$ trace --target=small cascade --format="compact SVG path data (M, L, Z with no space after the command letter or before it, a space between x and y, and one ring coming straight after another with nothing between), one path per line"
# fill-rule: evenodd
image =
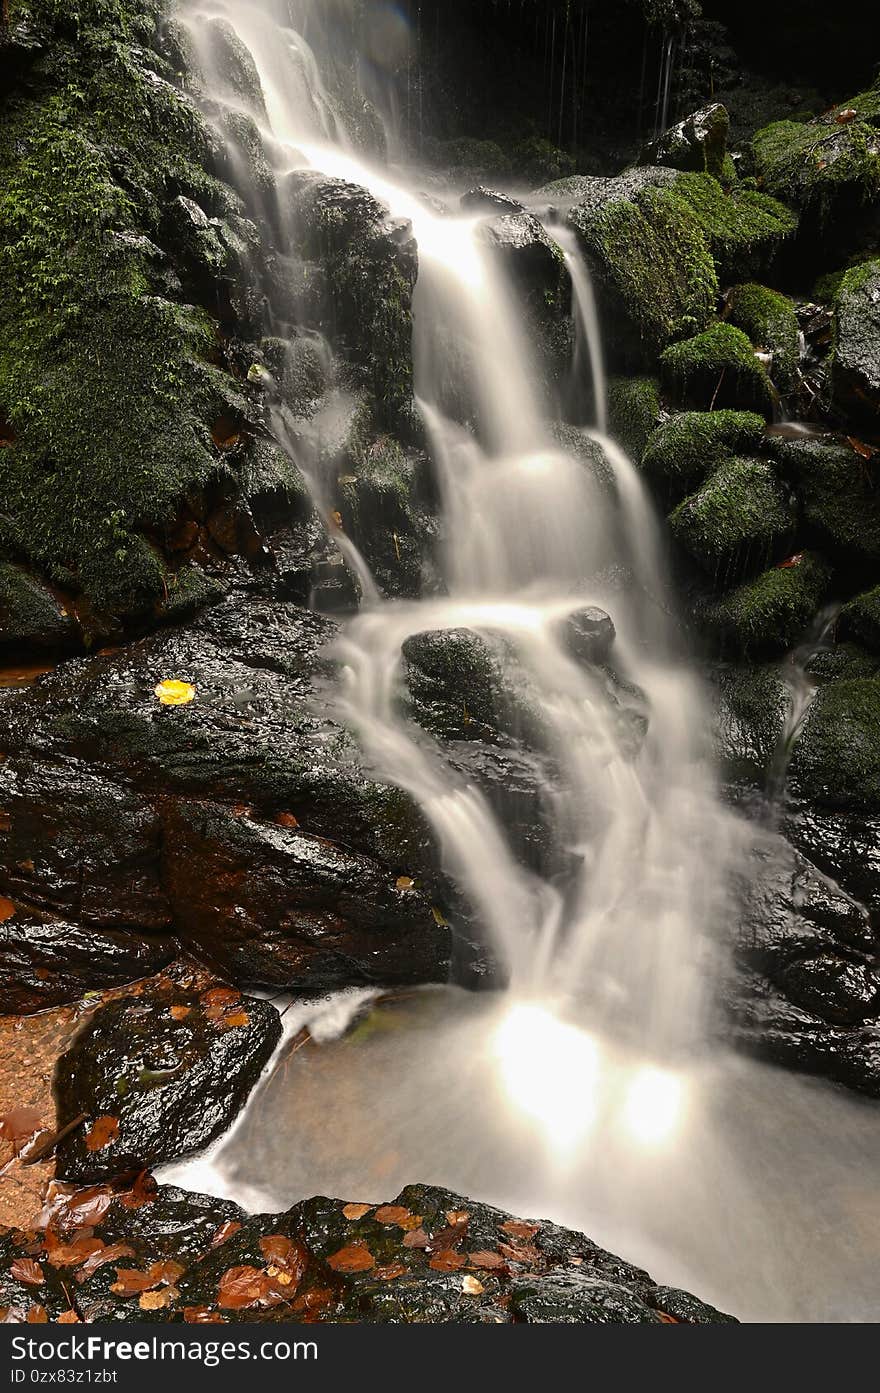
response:
M803 729L816 694L817 685L809 671L810 662L827 647L827 642L839 613L839 606L829 605L820 611L803 640L787 659L782 670L788 697L786 715L782 732L768 770L766 796L770 820L776 820L784 793L788 770L795 745Z

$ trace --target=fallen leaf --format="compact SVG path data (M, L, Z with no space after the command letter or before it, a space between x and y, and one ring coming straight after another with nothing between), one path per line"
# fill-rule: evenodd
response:
M336 1298L334 1292L327 1288L313 1288L296 1298L291 1308L294 1314L299 1314L309 1317L313 1317L329 1308L334 1302Z
M170 1006L169 1013L172 1019L179 1022L187 1018L191 1011L191 1007L180 1004Z
M119 1122L117 1118L111 1115L103 1115L96 1120L89 1129L85 1140L86 1149L92 1153L102 1150L109 1145L119 1136Z
M73 1309L69 1309L62 1312L56 1319L56 1323L64 1324L81 1323L81 1318Z
M406 892L413 889L414 885L414 882L412 878L405 876L401 876L396 881L396 888L400 891Z
M381 1224L399 1226L408 1226L408 1221L414 1217L409 1209L399 1206L386 1205L378 1208L374 1216L375 1220Z
M45 1275L42 1267L33 1258L22 1257L14 1260L11 1265L10 1270L11 1275L15 1280L28 1285L42 1285L45 1280Z
M339 1250L327 1259L328 1264L333 1270L344 1273L351 1273L370 1270L375 1267L375 1260L372 1254L365 1244L357 1243Z
M150 1274L134 1269L117 1268L116 1273L117 1281L111 1285L111 1291L120 1296L138 1295L143 1292L147 1291L157 1285Z
M377 1268L376 1273L377 1278L383 1281L391 1281L406 1274L408 1270L405 1265L399 1262L396 1262Z
M94 1258L106 1250L104 1242L100 1239L90 1235L84 1235L67 1244L51 1244L47 1234L47 1254L50 1264L54 1267L77 1267ZM125 1253L117 1256L131 1256L131 1250L127 1249Z
M225 1309L240 1309L258 1304L269 1295L270 1283L266 1274L253 1266L243 1265L229 1268L221 1277L218 1288L218 1304Z
M226 1318L219 1313L206 1306L184 1307L183 1318L185 1323L204 1324L227 1323Z
M100 1222L112 1204L114 1196L112 1190L106 1186L96 1186L80 1188L52 1180L47 1188L44 1206L35 1222L39 1228L48 1229L53 1226L65 1231L72 1228L93 1227Z
M220 1023L224 1029L242 1028L248 1026L250 1022L250 1018L246 1011L240 1011L222 1018Z
M530 1245L522 1244L515 1246L503 1244L499 1244L499 1252L512 1262L532 1266L541 1262L543 1257L540 1251Z
M277 815L275 820L278 825L291 829L295 829L299 827L299 823L296 817L291 812L282 812Z
M459 1210L450 1210L445 1213L446 1220L450 1226L456 1226L467 1222L470 1216L469 1211Z
M11 900L5 897L0 896L0 923L5 922L16 915L17 909L15 903Z
M39 1112L34 1107L15 1107L0 1118L0 1138L11 1143L14 1156L19 1156L24 1149L37 1135L40 1131L44 1130Z
M872 459L877 453L877 449L869 445L857 438L847 435L846 440L855 453L859 454L861 458L868 460Z
M419 1228L406 1233L403 1239L403 1246L407 1248L418 1249L426 1249L431 1241L426 1231L422 1228Z
M210 1246L213 1248L222 1244L230 1237L240 1230L242 1226L239 1221L232 1220L228 1220L219 1226L212 1238Z
M154 1202L158 1189L158 1185L151 1173L147 1169L139 1172L131 1188L118 1196L120 1202L126 1209L135 1210Z
M474 1252L470 1253L469 1258L471 1265L482 1269L491 1270L506 1267L505 1261L498 1253L486 1250L479 1250Z
M777 564L777 569L789 569L798 567L803 562L803 553L797 553Z
M517 1239L522 1239L526 1240L530 1239L538 1232L540 1225L524 1221L514 1220L510 1220L501 1225L503 1231Z
M179 1293L172 1287L166 1287L160 1290L146 1291L139 1296L139 1307L144 1310L156 1310L168 1307Z
M458 1270L467 1265L467 1258L451 1249L447 1249L436 1253L430 1260L429 1265L434 1270L446 1272Z
M838 124L847 124L855 120L858 114L856 110L852 108L847 108L837 112L835 116L835 122Z
M109 1263L116 1263L125 1258L130 1258L136 1256L134 1250L123 1242L120 1242L105 1246L102 1242L99 1248L86 1258L76 1274L76 1278L79 1283L85 1282L96 1271L101 1267Z
M29 1307L26 1319L27 1323L48 1323L48 1315L44 1306L38 1304L34 1304Z
M470 1275L465 1275L462 1279L462 1289L466 1294L473 1295L482 1295L485 1289L482 1283L476 1278Z
M658 1310L656 1313L661 1321L662 1323L675 1324L681 1323L678 1319L665 1312Z
M169 706L181 706L191 703L194 699L196 694L194 686L189 683L176 679L165 679L155 687L154 694L162 705Z
M450 1225L431 1237L428 1244L429 1251L440 1251L456 1247L467 1234L468 1226L468 1218L463 1221Z
M370 1212L372 1206L368 1204L349 1203L343 1207L342 1213L345 1219L349 1221L355 1221L360 1219Z

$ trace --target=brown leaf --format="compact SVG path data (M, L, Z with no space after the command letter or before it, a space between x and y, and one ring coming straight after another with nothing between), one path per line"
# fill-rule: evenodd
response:
M185 1323L204 1324L227 1323L226 1318L216 1311L207 1306L193 1306L183 1308L183 1318Z
M469 1254L470 1264L481 1269L492 1270L506 1267L505 1261L498 1253L486 1250L479 1250Z
M72 1228L93 1227L101 1221L113 1202L113 1191L107 1186L96 1186L80 1188L52 1180L48 1185L43 1209L36 1221L38 1227L48 1229L51 1225L63 1230Z
M249 1025L250 1021L249 1015L244 1011L240 1011L224 1017L220 1022L224 1029L229 1029L245 1027Z
M17 911L17 907L13 901L5 897L0 896L0 923L5 922L15 915Z
M403 1239L403 1246L407 1248L418 1249L426 1249L431 1241L426 1231L422 1227L406 1233Z
M400 876L395 883L397 891L408 892L414 888L414 882L412 878L407 876Z
M160 1290L144 1291L139 1297L139 1307L144 1310L156 1310L168 1307L179 1293L172 1287L166 1287Z
M83 1283L96 1271L102 1266L108 1263L116 1263L124 1258L135 1257L135 1251L122 1241L108 1246L103 1244L85 1260L76 1275L77 1282ZM57 1265L53 1256L53 1265Z
M215 1248L223 1243L241 1229L242 1225L239 1221L231 1220L227 1220L219 1226L211 1240L210 1248Z
M0 1118L0 1138L11 1143L14 1156L19 1156L24 1149L43 1128L39 1112L35 1108L23 1106L14 1108Z
M48 1259L53 1267L77 1267L96 1257L106 1250L104 1242L100 1239L89 1235L84 1235L67 1244L50 1244L47 1236ZM118 1256L131 1256L131 1250L127 1249L125 1253Z
M392 1281L406 1274L408 1270L405 1265L399 1262L394 1262L376 1269L376 1277L383 1281Z
M445 1213L446 1220L450 1226L456 1226L467 1222L470 1216L468 1211L460 1210L450 1210Z
M477 1278L470 1275L465 1275L462 1279L462 1289L465 1294L472 1295L481 1295L485 1290L484 1286Z
M119 1195L119 1201L126 1209L135 1210L154 1202L158 1188L157 1182L148 1170L142 1170L137 1176L131 1188Z
M299 827L298 819L291 812L280 812L275 819L276 823L281 826L290 829L295 829Z
M430 1251L440 1251L456 1247L467 1234L468 1226L468 1220L466 1219L462 1222L450 1225L431 1237L427 1246Z
M510 1220L501 1225L502 1230L506 1233L517 1239L529 1240L538 1232L540 1225L518 1220Z
M137 1295L154 1287L156 1284L150 1274L134 1269L117 1268L116 1275L117 1279L110 1289L116 1294L122 1296Z
M238 1003L241 999L241 993L235 989L223 987L210 988L201 994L201 1001L207 1008L219 1007L224 1008Z
M344 1273L351 1273L370 1270L375 1266L375 1259L366 1245L362 1243L357 1243L341 1249L327 1259L328 1264L333 1270Z
M798 567L803 562L803 553L797 553L777 564L777 569L790 569Z
M399 1206L385 1205L377 1209L374 1216L375 1220L381 1224L398 1226L408 1228L409 1222L414 1217L409 1209Z
M850 436L846 436L847 442L853 450L862 458L868 460L872 459L877 452L876 448L869 445L857 438Z
M525 1244L514 1245L499 1244L499 1252L512 1262L533 1266L540 1263L543 1259L542 1253L532 1246Z
M355 1221L360 1219L370 1212L372 1206L368 1204L349 1203L343 1207L342 1213L345 1219L351 1221Z
M169 1009L169 1013L172 1019L179 1022L187 1018L191 1012L191 1006L180 1004L173 1004Z
M458 1270L468 1264L465 1256L449 1248L436 1253L430 1260L429 1265L433 1270L447 1272Z
M675 1324L682 1323L681 1321L665 1312L658 1310L656 1313L661 1321L662 1323Z
M266 1274L253 1266L242 1265L229 1268L221 1277L218 1289L218 1304L223 1309L240 1309L256 1305L269 1296L270 1282Z
M48 1323L48 1315L44 1306L40 1304L32 1304L28 1310L26 1318L27 1323Z
M307 1317L314 1317L331 1307L336 1299L334 1292L327 1288L313 1288L297 1297L292 1306L292 1312Z
M62 1312L56 1319L56 1323L65 1324L80 1323L81 1319L77 1313L72 1308Z
M104 1115L95 1120L87 1133L85 1145L87 1150L92 1153L102 1150L109 1145L119 1136L119 1123L116 1117L109 1115Z
M41 1285L45 1280L45 1275L42 1267L30 1257L20 1257L13 1261L10 1268L10 1273L15 1280L28 1285Z
M855 120L859 114L854 108L847 108L837 112L834 119L837 124L848 124Z

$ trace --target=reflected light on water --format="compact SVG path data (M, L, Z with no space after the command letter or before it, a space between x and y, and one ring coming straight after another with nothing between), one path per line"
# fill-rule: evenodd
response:
M519 1110L539 1123L546 1141L562 1155L571 1152L588 1132L596 1118L596 1095L599 1078L599 1052L595 1041L581 1030L558 1019L548 1009L536 1004L518 1003L506 1012L494 1035L492 1047L507 1098Z

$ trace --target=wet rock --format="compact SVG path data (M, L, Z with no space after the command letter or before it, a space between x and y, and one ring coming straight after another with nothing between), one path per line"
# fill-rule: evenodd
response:
M22 568L6 562L0 562L0 649L13 649L34 648L47 650L77 648L81 642L81 631L75 618L49 588Z
M830 681L819 689L794 752L791 774L798 791L826 807L870 813L880 812L880 680L868 678Z
M712 598L698 605L696 613L701 627L709 632L723 650L741 655L764 656L775 653L782 654L792 650L807 633L827 594L831 579L831 570L821 557L813 553L801 553L717 598Z
M113 1000L94 1014L58 1063L54 1080L60 1128L84 1113L89 1120L66 1137L58 1147L57 1173L62 1179L86 1182L98 1181L190 1154L206 1146L227 1128L239 1112L281 1036L281 1022L275 1007L208 980L195 989L185 977L179 982L165 981L139 994Z
M843 1025L854 1025L870 1015L876 1015L880 1006L880 979L867 963L848 961L834 954L824 954L793 963L782 973L782 985L787 997L796 1004L812 1011L831 1023Z
M661 411L658 380L652 377L623 377L615 376L610 379L607 386L609 427L610 432L634 462L640 462L648 440L660 421Z
M678 501L682 494L699 483L727 457L753 451L760 447L764 437L765 419L755 413L716 409L709 411L679 413L660 423L647 439L641 463L645 471L662 485L667 496L673 501Z
M669 347L660 357L661 379L687 403L703 410L728 407L771 414L773 402L773 392L766 370L745 334L730 324L716 323L695 337Z
M525 212L523 204L509 195L487 188L480 186L465 193L460 199L461 207L465 212L486 213L521 214Z
M783 474L802 499L802 531L805 541L825 553L841 571L858 582L863 576L868 585L874 582L880 557L880 497L864 460L848 445L831 441L806 439L794 440L775 437L770 443Z
M605 611L595 606L588 606L573 613L564 621L564 633L566 646L573 656L586 663L600 664L608 660L616 634L615 627L612 619Z
M665 166L688 171L703 171L720 178L723 169L730 121L725 107L716 103L700 109L666 131L655 141L646 147L641 156L643 163Z
M880 817L850 812L840 812L791 798L785 810L784 829L787 837L811 862L840 884L849 894L864 903L876 919L880 914Z
M78 1000L90 991L119 986L155 974L173 958L175 946L171 938L147 938L132 932L114 932L57 920L44 921L18 914L0 924L0 1013L27 1014Z
M718 762L728 779L763 788L784 732L790 701L778 664L751 664L747 666L724 663L713 667L709 674L714 703L714 743Z
M336 501L346 535L354 541L385 595L418 599L432 573L432 555L437 526L432 513L432 497L429 462L425 456L414 451L406 451L396 442L386 437L355 446L347 456L343 472L338 475Z
M527 330L535 360L548 383L559 381L568 370L571 353L571 323L570 319L571 283L560 249L550 238L541 223L532 213L522 212L497 216L482 226L479 234L492 251L504 274L517 285L524 302Z
M405 641L402 651L406 666L406 678L414 716L426 729L447 739L496 739L500 730L510 731L513 722L508 671L514 657L505 642L467 629L429 631L413 635Z
M836 299L836 329L832 362L832 387L835 399L841 409L876 427L880 422L880 259L856 265L844 275Z
M726 299L727 321L746 332L755 350L769 355L768 373L777 389L784 394L792 391L796 382L801 350L800 328L797 314L791 300L777 292L755 283L745 283L732 288Z
M732 458L721 465L699 489L676 508L669 520L671 532L676 542L712 577L733 580L758 569L770 559L774 550L790 539L794 526L795 514L788 492L767 462L759 459Z
M388 974L391 979L433 980L445 973L451 953L450 931L430 911L439 878L430 834L408 796L377 781L365 770L354 740L333 715L333 672L322 651L337 632L333 621L285 601L238 596L205 612L186 629L164 631L125 649L65 664L41 687L14 693L0 707L0 745L17 751L0 766L0 806L9 821L0 838L0 890L21 905L103 930L167 931L172 921L217 963L269 987L344 986ZM184 707L163 707L154 695L156 684L173 675L195 687L195 699ZM418 881L424 890L397 894L400 879Z
M871 590L857 596L842 608L838 629L841 638L853 638L865 646L870 652L880 655L880 584Z

